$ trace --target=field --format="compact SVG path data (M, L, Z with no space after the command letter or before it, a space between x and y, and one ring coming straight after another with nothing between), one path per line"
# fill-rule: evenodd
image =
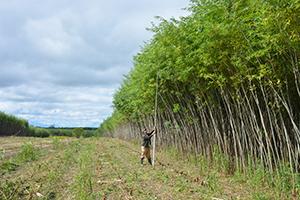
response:
M139 161L139 143L129 142L111 138L88 138L84 139L70 138L47 138L3 137L0 140L0 199L113 199L212 199L216 200L225 199L270 199L285 198L273 191L259 179L250 179L237 175L229 175L204 162L189 160L177 155L175 150L158 151L156 164L154 168L147 163L142 166Z

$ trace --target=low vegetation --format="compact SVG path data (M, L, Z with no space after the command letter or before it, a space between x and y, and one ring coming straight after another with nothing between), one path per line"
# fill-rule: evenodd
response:
M149 28L154 34L152 38L134 58L134 66L114 96L114 113L100 125L99 130L80 128L39 128L30 126L27 121L0 112L0 136L9 135L45 137L51 137L38 139L52 142L44 147L28 142L18 146L17 152L0 147L0 199L30 199L34 198L55 199L134 199L300 199L300 178L299 174L300 144L300 0L236 0L191 0L189 7L190 15L179 19L166 20L159 17L160 23ZM111 138L83 138L96 135L104 135L134 141L141 138L141 131L144 127L149 128L157 126L157 136L158 158L156 167L140 166L138 159L139 144ZM74 136L65 142L59 136Z
M270 175L263 170L258 169L254 172L243 174L237 172L230 176L226 174L226 162L222 159L216 159L212 163L202 157L195 158L192 154L181 154L178 150L170 148L164 150L158 149L155 168L147 164L141 166L139 160L139 143L126 142L118 139L108 138L70 138L56 137L35 139L31 138L21 138L23 143L18 148L14 148L16 152L15 157L10 159L18 163L17 167L4 173L2 168L0 175L0 199L6 200L19 199L139 199L202 199L206 200L217 199L289 199L296 198L296 193L291 191L289 187L289 174L283 174L280 179ZM50 145L46 147L35 147L39 143L46 143ZM11 143L15 142L17 138L10 137ZM4 158L0 163L7 162ZM222 157L216 152L216 157Z

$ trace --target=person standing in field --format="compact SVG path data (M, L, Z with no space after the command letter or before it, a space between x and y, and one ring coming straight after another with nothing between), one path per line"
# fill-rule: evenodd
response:
M147 132L147 131L146 127L143 131L143 137L141 149L142 153L141 154L141 165L143 165L143 162L145 157L147 158L150 165L152 165L152 162L150 154L151 139L152 137L156 132L155 127L151 132Z

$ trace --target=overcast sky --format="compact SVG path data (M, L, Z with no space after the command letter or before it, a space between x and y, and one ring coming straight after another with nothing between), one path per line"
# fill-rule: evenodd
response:
M150 39L152 34L144 29L151 26L151 22L156 22L153 16L161 16L167 19L171 17L177 17L188 14L183 9L189 5L189 0L0 0L0 110L26 119L33 125L44 126L54 125L58 127L63 126L87 126L98 127L102 120L112 113L112 95L119 86L124 76L132 67L132 58L139 50L143 43Z

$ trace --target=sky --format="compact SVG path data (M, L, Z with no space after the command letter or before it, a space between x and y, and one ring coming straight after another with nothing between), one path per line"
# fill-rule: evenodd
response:
M112 113L112 100L114 92L119 88L124 77L133 66L132 58L151 37L152 33L145 29L151 27L151 22L158 23L154 17L160 16L166 19L187 15L187 11L183 9L189 5L189 0L58 0L0 0L0 110L5 112L28 120L30 124L37 126L76 127L98 127L100 123Z

